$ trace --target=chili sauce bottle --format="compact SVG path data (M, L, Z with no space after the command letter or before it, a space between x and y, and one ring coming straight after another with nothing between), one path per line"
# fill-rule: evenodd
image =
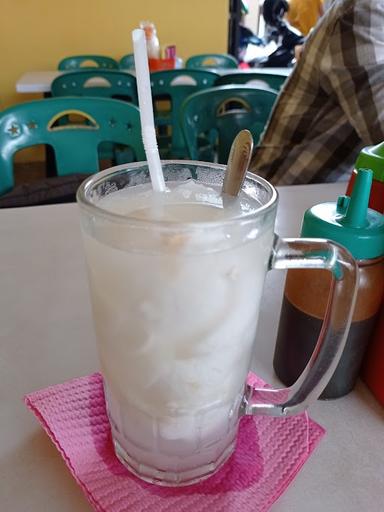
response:
M315 205L305 212L301 233L301 237L314 238L327 238L339 243L348 249L357 261L359 269L359 286L356 304L348 337L341 359L331 379L320 398L336 398L344 395L352 390L357 379L365 351L375 325L384 290L384 216L368 207L373 174L371 170L361 169L357 173L352 196L340 196L336 203L332 202ZM285 385L290 386L297 380L308 362L316 344L324 317L331 283L331 274L324 270L293 269L288 271L274 356L274 368L277 375Z
M362 379L380 403L384 406L384 301L381 308L380 318L375 328L373 337L370 341L364 359L362 369L360 375Z
M352 173L349 181L346 194L350 196L352 192L357 173L357 169L364 168L372 169L373 175L373 181L370 194L369 207L382 213L384 213L384 142L381 143L373 146L368 146L362 149L356 161L355 168Z
M380 317L377 323L372 337L370 341L365 355L361 371L360 376L379 402L384 406L384 297L383 295ZM384 212L384 142L374 146L368 146L361 151L356 162L356 169L360 166L369 167L373 172L373 180L369 204L370 208L382 213ZM354 170L349 181L347 193L349 196L352 191L357 171Z

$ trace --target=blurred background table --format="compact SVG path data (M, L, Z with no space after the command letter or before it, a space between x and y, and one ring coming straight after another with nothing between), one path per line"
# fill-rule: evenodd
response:
M27 71L20 77L16 83L16 91L19 93L49 93L51 89L51 84L54 79L66 71L53 70L51 71ZM277 74L285 76L289 76L293 68L255 68L248 70L232 69L215 69L214 71L222 75L227 74L241 72L246 73L253 72L251 73L257 72L271 74ZM128 72L132 72L132 70L125 70Z
M16 92L21 93L49 93L51 89L51 84L54 79L61 74L65 73L65 71L53 70L55 71L33 71L25 72L19 79L16 83Z
M92 510L58 453L31 413L23 405L22 398L25 393L95 371L98 367L77 208L74 204L0 210L0 262L2 271L0 275L0 391L1 395L0 468L0 490L2 510L17 512L49 510L59 512ZM327 434L285 493L272 508L271 512L379 512L383 510L384 495L384 413L363 384L359 383L350 395L334 401L319 401L310 408L311 416L327 429ZM274 271L268 274L261 310L253 368L265 380L276 384L272 369L272 358L282 296L284 272ZM283 236L298 236L303 211L315 203L332 200L345 191L345 184L336 184L280 187L280 201L276 231Z

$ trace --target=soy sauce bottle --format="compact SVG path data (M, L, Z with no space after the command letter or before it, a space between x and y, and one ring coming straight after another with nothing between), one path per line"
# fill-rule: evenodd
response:
M372 170L361 169L357 173L351 197L341 195L335 203L324 203L316 205L306 211L303 220L301 236L311 238L327 238L339 243L348 249L357 261L359 269L359 286L356 304L349 333L344 351L334 374L320 398L336 398L344 395L352 390L357 379L365 351L375 325L384 290L384 216L378 212L368 208L368 204L372 182ZM291 386L301 374L309 360L319 335L326 308L331 282L331 274L323 270L294 269L288 270L273 363L276 374L285 385Z

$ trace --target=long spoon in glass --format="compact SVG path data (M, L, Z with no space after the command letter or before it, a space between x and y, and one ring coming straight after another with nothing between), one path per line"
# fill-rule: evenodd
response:
M236 197L241 189L248 169L253 149L253 137L249 130L241 130L237 135L232 143L223 184L222 193L231 196Z

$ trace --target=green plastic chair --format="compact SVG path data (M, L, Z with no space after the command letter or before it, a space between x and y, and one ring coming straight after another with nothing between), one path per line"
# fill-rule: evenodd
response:
M99 171L99 159L98 150L101 143L108 142L129 146L135 154L135 159L140 161L146 159L141 137L139 108L130 103L106 98L69 98L50 98L19 104L0 112L0 194L4 194L14 186L13 161L15 153L24 148L36 145L50 145L54 151L58 176L80 173L93 173Z
M52 96L89 96L106 97L125 100L138 105L136 78L131 74L119 70L93 69L80 70L64 73L53 80L51 87L51 92Z
M151 73L151 86L154 105L154 111L155 123L157 127L159 145L162 158L184 158L188 154L184 138L180 124L180 109L183 102L188 96L198 91L212 86L219 75L209 70L187 69L179 69L175 70L166 70Z
M59 70L73 70L81 68L85 69L90 68L115 69L119 68L118 64L116 60L108 56L98 55L77 55L75 56L71 56L64 58L59 62L58 67Z
M52 81L51 87L51 94L53 97L60 96L87 96L108 97L130 102L138 105L137 89L135 76L120 70L101 69L97 69L78 70L64 73ZM104 143L100 150L102 159L112 159L116 164L125 163L134 159L134 155L129 156L130 150L120 148L115 145L108 143Z
M217 161L221 163L226 163L229 155L230 148L234 138L240 130L246 128L250 130L256 145L267 122L276 99L278 95L276 91L243 85L227 85L207 89L196 93L188 97L184 102L181 108L181 124L190 158L194 160L200 160L202 152L208 161ZM199 141L204 140L204 146L199 145Z
M271 88L277 91L279 91L287 80L287 77L283 75L279 75L271 74L260 72L251 72L245 71L243 72L234 73L230 73L221 76L216 80L215 85L219 86L231 84L245 84Z
M119 68L122 69L135 69L135 67L134 54L132 53L130 54L125 55L120 59L119 64Z
M224 54L200 54L189 57L186 62L186 68L233 68L238 68L238 63L236 59L232 55Z

